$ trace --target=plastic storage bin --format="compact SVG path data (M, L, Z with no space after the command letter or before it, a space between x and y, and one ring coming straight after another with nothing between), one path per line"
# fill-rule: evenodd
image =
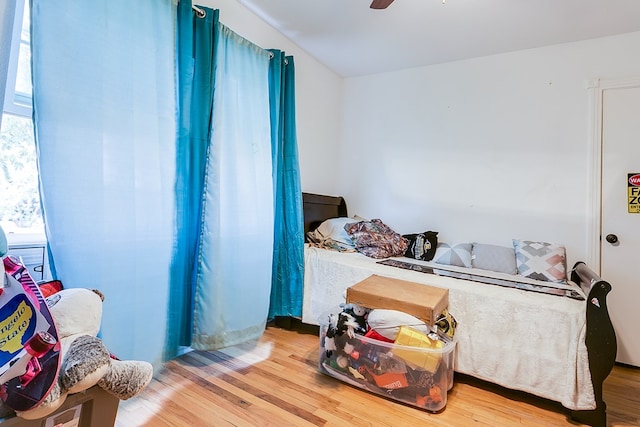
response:
M404 342L411 342L411 346L385 342L358 335L352 339L345 334L334 337L336 350L327 352L324 345L328 324L322 323L320 329L319 370L323 373L367 391L432 412L438 412L446 406L448 390L453 386L453 358L456 343L455 339L432 342L415 342L421 338L411 335L411 330L405 330Z

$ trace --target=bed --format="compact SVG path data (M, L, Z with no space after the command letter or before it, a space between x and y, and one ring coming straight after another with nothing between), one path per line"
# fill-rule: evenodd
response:
M577 262L571 270L565 295L556 295L476 282L473 271L453 267L444 274L429 262L400 257L381 261L356 252L341 252L323 249L306 244L302 323L319 325L325 316L343 302L346 288L375 274L449 289L449 311L458 319L457 340L454 367L456 372L469 375L512 389L519 390L558 402L568 409L572 420L595 426L606 426L606 406L602 394L602 384L615 364L616 336L607 311L606 296L611 290L610 284L600 278L582 262ZM319 226L326 219L347 216L347 205L342 197L303 193L305 235ZM417 267L403 268L379 263L385 261L407 263ZM509 280L508 274L496 273L493 280Z

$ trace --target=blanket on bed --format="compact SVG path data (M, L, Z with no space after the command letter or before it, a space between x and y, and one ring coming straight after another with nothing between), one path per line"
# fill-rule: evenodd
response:
M513 389L523 391L559 402L567 408L575 410L595 409L595 399L589 369L585 337L586 330L585 301L484 284L450 277L427 274L379 264L375 260L358 253L342 253L306 246L303 309L303 322L318 325L343 302L346 288L374 274L441 287L449 289L449 311L459 320L456 334L458 341L455 358L455 371L466 374Z

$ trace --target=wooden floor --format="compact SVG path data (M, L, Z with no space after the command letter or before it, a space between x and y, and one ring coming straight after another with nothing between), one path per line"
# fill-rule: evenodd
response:
M559 404L523 393L510 391L457 373L444 410L434 414L389 400L347 385L318 372L319 339L316 335L269 326L260 341L215 352L192 352L168 363L142 394L120 404L116 427L207 426L419 426L552 426L581 425L568 421L568 412ZM608 406L608 426L640 426L640 369L617 365L605 383L605 400Z

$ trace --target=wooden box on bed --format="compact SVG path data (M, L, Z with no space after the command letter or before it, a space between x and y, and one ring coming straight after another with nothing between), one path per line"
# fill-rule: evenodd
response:
M436 319L448 305L448 289L440 288L403 280L381 276L375 274L346 289L346 302L356 304L371 309L390 309L400 311L411 315L431 325L435 323Z

